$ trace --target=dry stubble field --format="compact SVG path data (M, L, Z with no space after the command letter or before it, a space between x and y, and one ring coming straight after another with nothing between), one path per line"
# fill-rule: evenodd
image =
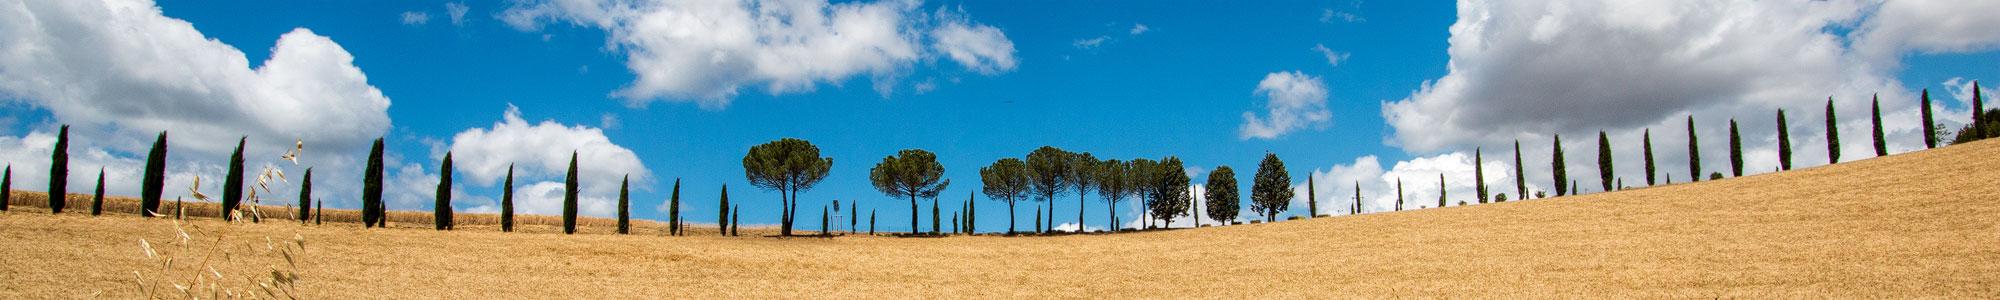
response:
M715 236L712 228L690 230L694 237L664 237L652 223L632 236L610 235L600 226L577 235L557 235L549 225L530 225L526 232L502 233L490 226L475 225L451 232L432 231L419 224L369 230L348 222L306 227L282 222L227 224L205 219L180 225L197 237L193 249L229 252L210 263L217 271L197 270L184 260L162 274L139 243L144 238L160 249L178 236L175 221L123 215L97 217L20 207L0 215L0 298L139 297L135 270L152 282L183 282L207 272L222 276L221 287L251 292L249 281L287 263L265 245L302 237L306 243L297 268L299 296L310 298L989 298L1012 297L1057 298L1389 298L1641 297L1706 298L2000 298L2000 171L2000 141L1987 141L1821 167L1708 182L1528 201L1186 230L1082 236L905 238L858 236L783 239Z

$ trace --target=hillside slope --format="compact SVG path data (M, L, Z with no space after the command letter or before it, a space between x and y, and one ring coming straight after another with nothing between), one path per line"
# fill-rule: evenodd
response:
M2000 298L2000 188L2000 140L1996 140L1764 175L1569 197L1249 225L1129 234L1046 237L960 237L921 239L851 236L832 239L582 234L500 233L488 229L445 232L409 228L364 230L355 225L226 224L199 220L183 226L196 237L192 252L214 249L232 254L212 259L222 287L239 286L287 263L264 246L302 236L299 294L309 298L878 298L1034 298L1439 297L1449 298L1592 297L1910 298L1915 297ZM189 259L180 260L162 276L157 260L149 260L139 242L143 237L155 248L170 248L178 232L173 221L123 216L47 215L45 211L18 209L0 216L0 298L137 297L135 270L151 282L181 283L207 272Z

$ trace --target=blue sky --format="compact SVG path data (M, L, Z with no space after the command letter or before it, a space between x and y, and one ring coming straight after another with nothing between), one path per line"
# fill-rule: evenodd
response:
M1594 161L1592 131L1608 130L1615 139L1634 141L1641 130L1654 129L1655 144L1680 145L1686 114L1701 120L1709 170L1724 169L1722 128L1728 118L1742 119L1753 136L1768 136L1770 108L1793 112L1794 136L1819 136L1817 110L1832 95L1846 116L1861 116L1867 95L1881 92L1886 110L1915 112L1915 92L1928 87L1951 128L1963 123L1966 107L1945 91L1976 79L2000 77L1999 36L1935 20L1971 18L1900 2L1756 3L1704 0L1658 9L1651 3L1568 1L1306 1L1212 2L1042 1L790 3L816 7L787 15L758 10L753 16L824 17L850 7L886 10L900 40L882 44L786 30L814 27L791 23L753 29L813 41L839 41L886 47L885 54L842 52L829 46L782 49L782 42L706 45L704 38L743 38L713 31L666 35L681 27L647 27L680 19L648 13L685 12L714 22L753 4L772 9L786 2L722 2L738 9L608 1L398 1L322 2L93 0L59 4L7 1L9 29L41 33L1 42L0 49L66 49L82 37L139 34L155 48L72 50L0 61L4 98L6 159L26 170L46 170L46 138L59 123L79 126L75 137L105 154L81 160L111 170L142 159L144 143L159 130L218 136L252 135L251 152L280 152L295 139L308 143L307 161L297 166L268 159L251 162L295 173L314 166L330 207L358 207L358 163L370 138L385 137L392 155L393 209L428 210L438 161L447 149L459 157L457 210L488 211L500 192L492 170L467 170L467 159L537 165L572 139L610 157L599 180L636 172L633 208L638 218L657 219L676 178L691 220L712 221L717 189L726 183L749 223L776 223L777 193L754 189L743 179L740 158L750 146L786 137L809 139L835 161L831 176L804 196L803 214L831 200L860 201L863 211L879 210L883 230L904 230L908 202L877 193L866 181L868 167L903 148L937 152L953 184L939 201L948 212L980 185L976 168L1047 145L1117 159L1181 157L1199 185L1216 165L1233 166L1246 196L1258 161L1266 151L1282 156L1300 190L1313 172L1323 206L1343 207L1359 181L1372 210L1386 210L1395 178L1405 178L1414 190L1435 190L1437 174L1450 174L1452 195L1470 195L1470 150L1482 148L1488 183L1512 191L1510 140L1522 140L1528 166L1548 166L1548 134L1565 134L1572 167ZM290 48L309 56L340 49L352 58L347 74L334 65L242 84L243 89L287 91L286 80L359 83L377 90L385 109L362 104L326 106L323 115L360 115L300 121L231 115L231 106L176 105L209 98L170 96L209 92L159 78L185 76L209 83L240 79L199 70L265 67L281 41L315 36L334 43ZM179 61L174 43L203 44L185 33L103 30L67 35L63 16L106 27L172 28L172 19L186 21L199 35L241 52L245 65L187 59L189 68L146 68L145 60L89 59L124 55ZM176 144L176 179L219 176L214 163L229 150ZM137 14L101 21L83 13L123 5L158 6L160 15ZM780 58L778 63L687 67L713 55ZM1003 205L980 196L983 230L1001 230ZM997 31L969 42L944 38L952 26ZM1087 226L1104 227L1104 206L1093 194L1084 213ZM1057 219L1075 222L1077 199L1073 194L1055 201ZM375 99L364 89L308 89L338 99ZM465 132L501 136L511 110L522 135L474 141ZM1259 134L1245 133L1250 120L1295 123ZM1660 146L1665 165L1685 164L1678 146ZM26 187L47 180L39 171L14 170ZM999 49L964 61L946 49ZM223 107L221 112L157 113L175 107ZM244 103L269 103L247 92L220 96ZM562 178L527 172L516 186ZM1867 146L1851 138L1846 160L1859 159ZM1892 137L1913 137L1915 125L1892 126ZM1894 152L1919 149L1916 138L1902 138ZM1753 159L1753 173L1765 172L1775 159ZM1843 118L1844 128L1866 128L1866 120ZM351 121L372 124L352 128L317 125ZM1571 168L1571 177L1593 178L1596 171ZM223 53L211 43L185 53ZM1768 148L1768 139L1749 142L1753 154ZM1020 206L1024 228L1036 203ZM1636 160L1617 175L1637 177ZM136 190L136 184L114 184L113 193ZM1290 212L1304 214L1302 190ZM882 15L857 15L845 20L876 21ZM1125 206L1122 219L1134 219L1137 208ZM272 129L222 132L259 125Z

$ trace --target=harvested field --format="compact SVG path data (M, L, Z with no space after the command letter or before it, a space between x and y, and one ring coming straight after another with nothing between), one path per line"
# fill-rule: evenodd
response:
M239 293L257 293L250 281L288 263L265 245L302 237L306 244L297 264L299 296L306 298L1000 298L1222 298L1251 297L1318 298L1608 298L2000 298L2000 227L2000 141L1981 142L1806 169L1721 180L1547 199L1234 226L1122 234L1039 237L961 236L919 239L864 236L789 239L716 236L713 229L693 228L689 237L660 237L657 223L631 236L611 235L601 222L579 235L556 234L546 225L531 225L525 232L501 233L489 226L460 226L466 230L440 232L427 229L427 212L399 212L397 229L364 229L350 222L303 227L294 223L226 224L204 217L179 226L172 220L142 218L126 213L95 217L79 214L50 215L16 200L14 210L0 214L1 298L140 297L135 271L150 283L177 282L216 272L221 286ZM142 238L158 249L176 240L182 229L197 237L191 249L229 252L210 263L212 273L184 260L163 271L140 244Z

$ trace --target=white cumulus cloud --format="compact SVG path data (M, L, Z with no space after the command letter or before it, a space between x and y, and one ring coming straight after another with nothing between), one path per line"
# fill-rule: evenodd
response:
M1320 77L1307 75L1299 71L1270 73L1258 85L1252 94L1267 98L1265 106L1268 110L1267 116L1259 117L1253 112L1246 112L1242 114L1244 121L1240 128L1240 137L1244 139L1273 139L1288 132L1313 126L1323 126L1330 121L1331 113L1327 106L1328 90Z
M600 129L582 125L566 125L550 120L532 123L522 118L520 110L512 105L491 128L472 128L452 136L449 148L454 156L454 166L461 184L491 187L503 182L511 164L515 176L517 200L527 213L547 212L535 210L538 205L552 205L559 210L562 186L573 152L577 159L582 211L587 215L610 216L622 178L629 175L632 181L632 189L644 189L652 173L632 151L610 141ZM532 193L545 193L553 185L553 198L536 198ZM537 203L537 199L554 199L555 204Z

